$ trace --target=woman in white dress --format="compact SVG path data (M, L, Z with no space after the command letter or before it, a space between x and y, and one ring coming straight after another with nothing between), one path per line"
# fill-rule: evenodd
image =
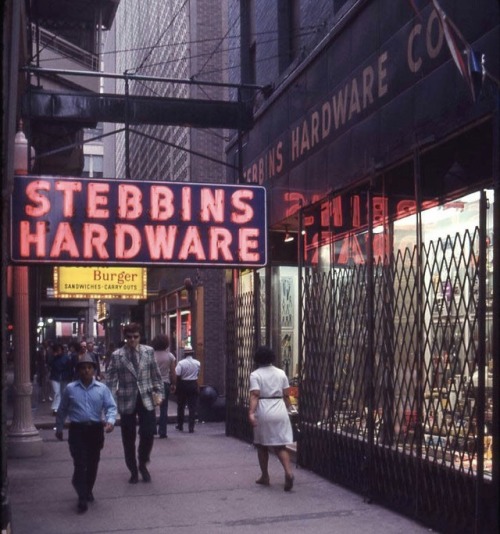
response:
M254 431L254 444L257 449L259 465L261 470L261 476L256 480L257 484L269 486L270 482L268 469L269 455L269 447L273 448L284 469L285 475L284 491L289 491L293 488L294 476L291 469L290 457L286 445L293 442L293 434L288 412L290 405L288 379L284 371L274 366L275 355L271 348L265 347L259 347L254 356L254 361L258 367L250 376L250 396L249 419Z

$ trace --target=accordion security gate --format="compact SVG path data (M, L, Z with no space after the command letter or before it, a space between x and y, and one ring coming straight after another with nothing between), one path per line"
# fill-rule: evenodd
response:
M425 523L442 532L490 532L494 505L492 481L491 388L483 352L491 350L493 323L490 286L487 295L483 273L488 272L484 219L475 229L426 243L422 248L412 247L400 251L388 261L323 269L303 266L301 287L302 327L300 389L300 440L297 446L297 463L331 480ZM244 287L240 279L228 285L227 434L251 442L252 432L247 420L248 400L248 377L253 367L252 355L262 333L259 276L255 271L250 279L252 283Z
M259 293L259 279L257 273L252 273L251 283L247 286L241 283L241 279L234 280L227 288L227 319L226 330L228 350L226 372L227 419L226 430L227 434L251 443L253 432L248 420L249 394L249 376L253 369L253 354L259 342L258 334L259 314L259 306L256 302L256 297Z
M485 419L488 381L477 378L487 374L483 360L485 332L491 332L492 317L485 304L485 293L481 289L481 252L485 255L480 236L485 234L478 229L428 243L418 256L416 247L399 253L388 262L368 267L364 264L321 271L305 267L303 273L303 335L300 404L301 440L298 449L298 460L301 465L444 532L487 532L492 503L491 468L491 451L491 429Z

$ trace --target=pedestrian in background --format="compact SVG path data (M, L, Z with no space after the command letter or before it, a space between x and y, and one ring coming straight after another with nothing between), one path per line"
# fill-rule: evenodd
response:
M111 341L105 353L104 357L105 363L104 361L105 372L107 371L111 357L112 353L116 350L115 344Z
M116 396L118 408L121 418L121 433L126 465L132 474L128 482L134 484L138 482L138 472L140 472L144 482L151 482L151 477L146 465L150 460L150 456L153 446L156 427L156 417L155 406L160 404L163 397L163 383L158 365L155 360L152 346L140 345L141 329L138 323L131 323L124 326L125 345L113 353L107 372L107 383L112 393ZM139 425L139 443L136 460L136 434L137 418Z
M101 364L99 355L96 349L94 341L88 339L86 343L87 347L87 351L91 356L96 364L97 368L96 376L98 380L101 380Z
M48 340L44 340L37 350L36 355L36 371L38 384L42 402L46 402L46 400L52 401L53 399L50 393L51 388L49 378L48 365L48 361L52 354L51 344Z
M178 406L177 413L177 430L183 431L185 409L187 404L188 410L188 424L189 432L193 434L195 425L196 409L199 389L198 388L198 377L200 369L200 362L194 358L194 351L191 349L186 349L184 353L184 358L177 363L175 371L177 377L176 390Z
M55 343L53 346L51 361L49 363L49 367L50 371L49 376L53 393L53 398L51 407L53 415L56 415L58 410L61 399L61 396L68 382L71 380L70 375L72 368L72 363L70 357L64 353L63 345L59 343Z
M110 391L105 385L95 380L95 363L89 355L85 355L77 363L79 379L68 384L63 393L56 418L56 438L62 441L64 422L68 416L70 422L68 436L68 443L74 466L72 482L78 496L78 513L84 513L88 508L88 502L94 502L93 488L96 480L100 456L100 452L104 445L104 432L111 432L114 427L117 411L116 404ZM104 412L105 422L101 419Z
M72 375L71 380L78 380L77 366L80 349L80 343L77 341L70 341L68 348L68 353L72 363Z
M266 486L270 486L270 480L268 468L269 456L269 447L273 448L285 472L284 490L289 491L293 488L294 476L291 468L290 457L286 445L293 443L293 433L288 411L291 405L289 397L289 384L288 379L284 371L274 366L275 354L269 347L259 347L254 355L254 361L258 368L250 374L250 394L249 421L253 427L254 437L254 444L257 448L258 458L261 474L256 483Z
M158 365L163 382L164 390L164 397L160 405L160 412L158 422L158 434L160 439L166 439L167 437L168 403L170 390L174 391L176 382L176 372L175 374L176 359L174 355L168 350L169 346L169 337L165 334L158 334L152 341L152 346L154 350L154 355Z

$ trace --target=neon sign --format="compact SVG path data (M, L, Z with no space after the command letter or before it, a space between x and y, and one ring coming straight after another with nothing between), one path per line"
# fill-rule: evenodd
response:
M13 261L24 263L83 264L133 264L138 265L155 264L231 266L262 266L266 264L267 235L266 196L264 188L258 186L163 182L104 180L42 176L15 176L11 214L11 257Z

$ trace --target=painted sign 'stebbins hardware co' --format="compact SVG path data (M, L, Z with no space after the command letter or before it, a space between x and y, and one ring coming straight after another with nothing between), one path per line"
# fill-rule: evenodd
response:
M105 180L40 176L15 176L12 200L11 255L12 261L24 263L81 264L96 265L103 264L171 264L227 266L264 266L267 260L266 213L266 191L260 186L241 185Z

